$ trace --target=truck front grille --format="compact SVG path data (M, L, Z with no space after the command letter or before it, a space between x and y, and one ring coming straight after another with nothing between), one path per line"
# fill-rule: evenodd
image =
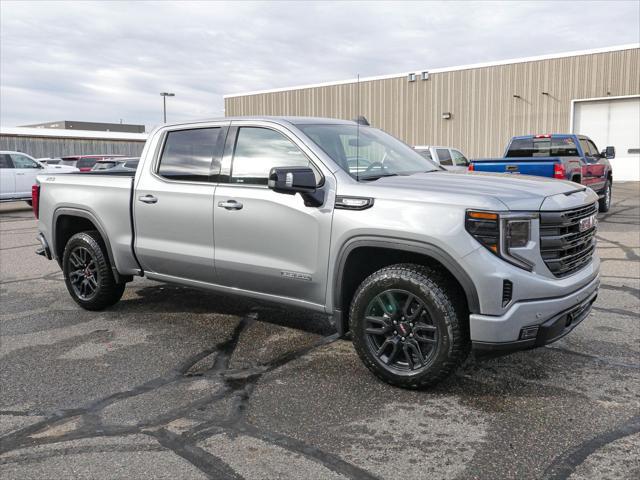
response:
M548 212L540 212L540 246L542 258L549 269L556 277L565 277L578 271L590 262L594 252L596 243L595 238L597 228L595 224L590 228L580 232L580 221L598 213L597 204L593 204L569 210Z

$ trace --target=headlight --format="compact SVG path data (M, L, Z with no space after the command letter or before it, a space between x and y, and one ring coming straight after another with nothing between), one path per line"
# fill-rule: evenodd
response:
M537 218L537 214L517 213L504 213L468 210L466 213L465 228L476 240L496 255L510 263L524 269L531 271L533 268L533 264L518 254L518 249L528 247L531 240L531 219Z

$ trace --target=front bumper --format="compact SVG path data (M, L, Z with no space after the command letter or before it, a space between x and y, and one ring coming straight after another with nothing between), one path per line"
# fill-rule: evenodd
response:
M494 316L475 314L470 315L470 331L474 350L505 351L518 350L536 347L551 343L563 337L576 327L589 314L597 296L600 282L597 276L590 283L570 294L562 297L516 302L503 316ZM530 333L523 338L524 329Z

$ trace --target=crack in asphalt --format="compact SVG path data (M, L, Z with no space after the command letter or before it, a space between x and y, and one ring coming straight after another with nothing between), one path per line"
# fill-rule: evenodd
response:
M606 238L596 235L597 240L607 242L612 244L621 249L624 253L627 260L636 261L640 260L640 256L634 252L632 248L625 245L621 242L610 240ZM606 222L609 223L615 223L613 222ZM619 260L625 260L623 259L616 259Z
M247 422L246 415L251 396L258 381L266 374L341 338L338 334L322 337L310 346L287 352L267 362L240 369L230 369L229 364L243 333L259 316L256 311L241 319L227 339L190 357L164 376L157 377L128 390L117 392L95 401L85 407L59 411L38 422L0 437L0 455L24 448L90 438L123 436L135 434L144 434L156 440L158 444L184 459L212 479L234 480L243 478L221 459L196 444L216 433L223 432L230 436L246 435L303 456L335 472L350 478L373 480L377 477L337 456L289 436L257 427ZM191 377L204 377L222 381L221 389L211 394L145 422L139 422L134 426L112 425L102 425L99 415L105 408L118 402L179 382L189 382ZM190 413L200 408L229 398L233 401L231 414L221 420L205 421L179 434L164 428L172 421L184 418ZM67 433L36 438L35 434L41 434L71 421L75 418L80 425ZM213 354L217 355L211 367L196 375L190 372L199 362ZM37 454L28 453L17 457L22 463L40 458ZM0 411L0 414L30 416L35 414L30 412ZM17 459L0 459L0 463L10 463Z
M610 285L610 284L601 283L600 286L601 289L614 291L625 292L630 294L640 299L640 288L637 288L625 285L619 286Z
M640 416L635 416L617 428L604 433L590 439L570 449L555 459L547 468L543 474L542 479L547 480L563 480L569 478L574 471L593 453L597 450L615 441L627 436L640 432Z
M601 311L603 312L616 314L625 316L629 316L633 318L638 318L639 316L638 312L636 312L624 309L612 308L607 308L596 306L592 308L597 311Z
M620 362L616 362L604 357L598 355L581 352L564 347L560 347L552 345L546 345L544 348L577 356L584 358L592 359L598 363L600 363L617 367L633 369L640 369L640 364L633 364Z

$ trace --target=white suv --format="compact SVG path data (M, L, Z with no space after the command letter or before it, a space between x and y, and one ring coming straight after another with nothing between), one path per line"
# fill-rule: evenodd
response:
M429 160L433 160L434 162L448 170L467 170L470 162L459 150L442 146L415 146L414 149L421 155Z
M44 173L63 173L78 172L76 168L59 165L46 165L39 162L32 157L21 152L7 151L0 151L0 202L24 200L30 203L31 199L31 191L32 187L36 182L37 175Z

